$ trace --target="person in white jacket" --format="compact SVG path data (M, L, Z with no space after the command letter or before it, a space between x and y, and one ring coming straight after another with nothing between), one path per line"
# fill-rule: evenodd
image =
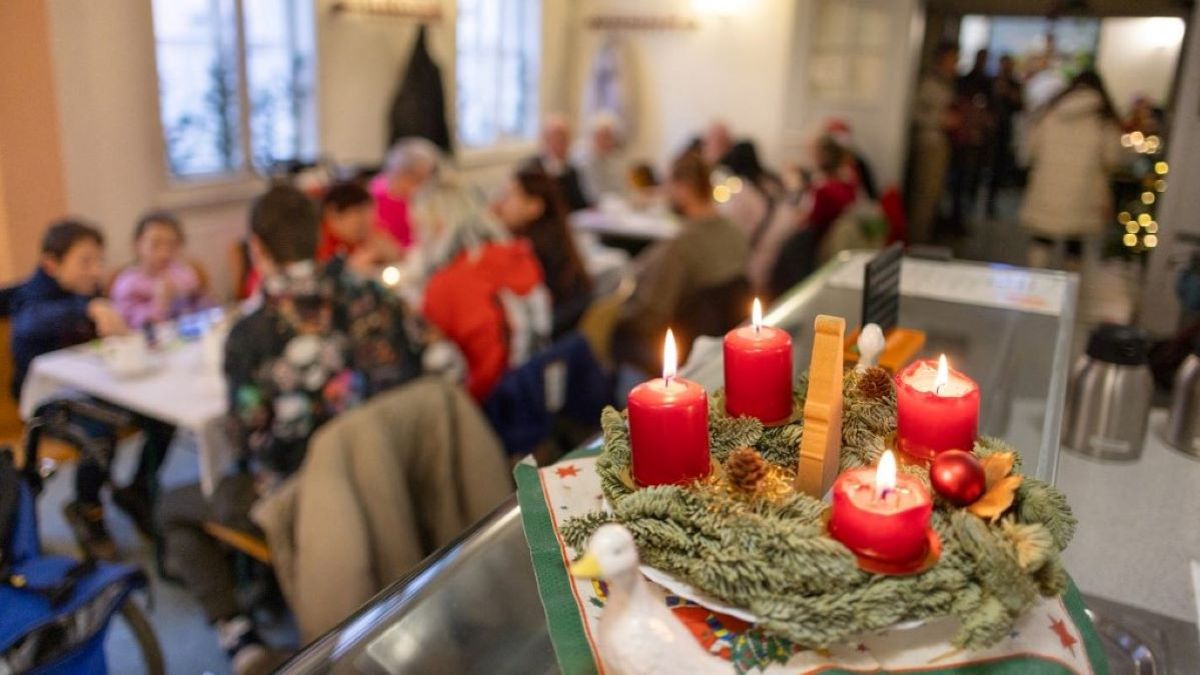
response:
M1120 133L1116 114L1099 75L1091 70L1078 74L1069 86L1048 103L1034 123L1029 135L1027 149L1031 170L1019 216L1021 225L1034 237L1027 258L1031 267L1047 267L1056 260L1056 249L1061 249L1063 267L1077 268L1083 256L1084 244L1100 235L1112 218L1111 174L1121 160Z

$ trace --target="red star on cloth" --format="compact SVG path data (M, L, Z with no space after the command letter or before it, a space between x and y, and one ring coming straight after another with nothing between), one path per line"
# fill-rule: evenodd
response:
M578 475L578 469L572 465L568 465L556 469L556 474L561 478L574 477Z
M1056 634L1064 648L1069 649L1073 656L1075 656L1075 645L1079 642L1071 633L1065 622L1060 619L1055 619L1051 616L1051 620L1050 629Z

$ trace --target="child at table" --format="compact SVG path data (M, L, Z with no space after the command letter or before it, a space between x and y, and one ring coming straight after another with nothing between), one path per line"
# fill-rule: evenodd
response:
M337 256L345 257L348 268L364 276L373 276L377 266L402 259L405 255L393 238L375 227L375 200L365 188L355 182L340 182L330 187L321 201L321 226L316 258L318 262L325 263Z
M204 281L194 266L181 257L184 236L180 223L172 214L160 211L146 214L138 222L134 233L135 262L120 272L113 284L111 291L112 301L128 325L136 328L170 319L205 308L211 304L206 297Z
M12 349L14 361L13 395L18 398L32 362L38 356L95 339L128 332L127 325L113 304L99 295L104 272L102 234L94 227L78 220L64 220L51 225L42 239L40 264L32 276L13 290L10 307ZM94 419L70 420L85 430L101 449L100 456L83 456L75 474L75 499L64 507L65 517L82 549L90 558L116 559L116 548L106 526L99 492L109 478L108 470L116 443L116 429ZM133 518L136 525L146 534L154 532L150 506L156 483L156 475L172 439L175 428L162 422L135 415L133 423L145 433L142 455L134 480L126 487L112 490L114 502Z

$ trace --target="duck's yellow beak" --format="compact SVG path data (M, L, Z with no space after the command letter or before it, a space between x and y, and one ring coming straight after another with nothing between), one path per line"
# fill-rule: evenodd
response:
M588 552L572 564L569 569L571 575L577 577L593 579L597 579L601 577L602 573L598 560L592 553Z

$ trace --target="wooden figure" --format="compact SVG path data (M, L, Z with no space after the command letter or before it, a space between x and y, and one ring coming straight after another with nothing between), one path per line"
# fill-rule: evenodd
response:
M845 319L839 317L818 314L815 320L808 388L804 409L804 424L800 450L796 489L820 500L832 485L838 470L842 432L843 380Z

